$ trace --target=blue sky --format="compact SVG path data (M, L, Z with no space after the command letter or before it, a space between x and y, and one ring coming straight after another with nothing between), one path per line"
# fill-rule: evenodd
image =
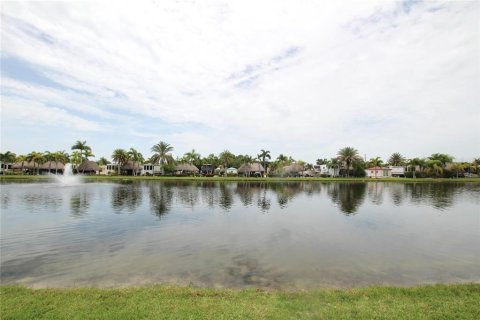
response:
M151 146L163 139L173 145L178 156L194 148L203 155L229 150L235 153L257 155L260 149L269 149L274 157L282 153L310 162L318 158L331 158L343 147L352 145L369 158L379 156L385 159L393 152L400 152L408 157L429 155L436 152L450 153L460 160L469 160L480 155L478 122L480 106L480 34L478 22L480 7L479 2L460 2L384 1L328 3L321 1L211 1L207 3L167 1L119 2L115 7L106 2L12 2L1 2L1 152L10 150L20 154L36 151L68 150L76 140L87 140L97 157L109 157L114 149L134 147L149 157Z

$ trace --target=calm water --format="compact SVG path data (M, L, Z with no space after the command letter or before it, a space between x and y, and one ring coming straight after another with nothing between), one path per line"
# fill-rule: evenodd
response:
M427 283L480 282L480 184L442 183L426 184L380 183L279 183L159 182L140 181L129 183L89 183L67 186L52 183L22 184L1 184L1 284L23 284L35 287L56 287L89 286L108 287L162 283L218 287L308 288L323 286L349 287L376 284L407 285Z

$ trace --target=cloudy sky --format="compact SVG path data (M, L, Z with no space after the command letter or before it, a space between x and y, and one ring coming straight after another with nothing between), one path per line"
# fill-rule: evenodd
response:
M150 157L150 147L162 140L172 144L179 156L194 148L204 156L227 149L235 153L255 155L262 149L270 150L273 158L282 153L310 162L318 158L331 158L344 146L353 146L368 158L379 156L385 159L393 152L400 152L406 157L427 156L435 152L450 153L461 161L480 156L480 2L373 1L369 2L305 1L243 1L144 1L114 2L1 2L1 152L10 150L20 154L36 151L69 150L75 140L86 140L97 157L110 155L115 148L135 148Z

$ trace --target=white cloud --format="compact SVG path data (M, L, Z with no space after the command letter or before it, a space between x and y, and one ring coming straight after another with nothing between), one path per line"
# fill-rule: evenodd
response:
M148 150L155 134L161 139L168 138L180 153L195 148L203 154L229 149L234 152L256 154L261 147L313 162L318 157L333 157L339 148L350 145L369 156L386 156L398 150L408 156L423 156L435 152L448 152L461 157L475 157L480 150L457 143L467 138L479 141L480 135L474 128L479 119L480 83L478 18L480 7L476 2L430 2L422 3L368 2L341 4L313 1L297 2L289 1L167 2L151 2L110 4L87 2L63 3L3 3L1 12L6 18L2 24L2 52L25 60L41 68L46 76L71 90L53 89L7 79L1 84L17 97L45 103L55 101L71 116L84 117L81 112L89 111L110 122L110 130L123 130L146 138L143 148ZM142 120L166 123L158 132L141 124ZM169 130L168 124L184 126L180 132Z

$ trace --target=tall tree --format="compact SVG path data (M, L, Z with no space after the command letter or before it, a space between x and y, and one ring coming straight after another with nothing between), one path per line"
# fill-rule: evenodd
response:
M174 160L170 152L174 150L173 146L165 142L161 141L158 144L154 145L151 149L152 152L154 152L153 156L151 157L151 161L155 164L160 164L162 168L162 173L164 169L163 166L166 164L170 164L174 162Z
M105 157L101 157L97 162L98 165L106 165L110 163L110 161L108 161Z
M33 151L35 152L32 152L27 155L27 161L29 162L33 162L34 168L34 172L35 170L36 167L37 169L37 174L39 174L39 167L42 162L43 164L44 158L44 157L42 153Z
M6 153L0 153L0 161L9 164L7 163L11 163L15 162L16 156L16 154L9 151L4 152Z
M27 156L25 155L20 155L16 157L15 162L20 162L21 164L21 171L23 175L24 173L24 164L26 160L27 162Z
M264 168L265 172L265 177L267 172L266 158L271 159L270 151L268 150L261 149L259 155L257 155L258 159L261 160L263 168Z
M81 156L86 160L88 159L88 156L93 156L93 154L91 154L91 147L87 145L87 143L88 142L84 141L77 140L73 146L72 145L71 150L79 150Z
M347 173L347 177L349 177L349 172L351 168L351 167L354 163L362 161L362 159L358 152L355 148L351 147L345 147L341 149L340 149L337 154L338 159L343 163L346 169Z
M70 161L73 165L77 166L83 162L83 160L84 160L82 155L79 151L75 150L75 152L74 150L70 156Z
M117 148L119 149L115 149L112 155L112 159L117 165L118 169L118 173L120 176L120 173L121 167L125 165L129 160L129 155L127 151L123 149Z
M340 160L339 162L338 158L331 158L330 161L327 162L327 167L334 170L334 172L333 176L336 177L338 175L338 171L340 167Z
M433 160L431 159L427 161L427 165L426 169L427 173L431 176L439 177L443 174L444 168L443 163L439 160Z
M69 161L69 155L64 150L62 151L58 151L53 154L53 158L56 166L55 170L55 174L59 173L58 172L58 164L59 162L65 164Z
M328 160L326 159L322 159L320 158L316 160L316 165L324 165L325 163L325 166L328 162Z
M388 161L389 164L393 166L401 166L405 164L405 159L400 153L396 152L390 156L390 157Z
M185 153L184 157L185 161L189 163L190 164L198 164L198 162L200 162L201 155L194 150L196 149L193 149L189 152Z
M145 160L142 154L134 148L132 146L128 152L129 157L131 160L139 163L142 164L146 161Z
M443 168L445 168L447 163L451 163L453 161L454 157L450 155L446 154L437 153L430 155L429 159L432 160L440 161L440 164L441 162Z

